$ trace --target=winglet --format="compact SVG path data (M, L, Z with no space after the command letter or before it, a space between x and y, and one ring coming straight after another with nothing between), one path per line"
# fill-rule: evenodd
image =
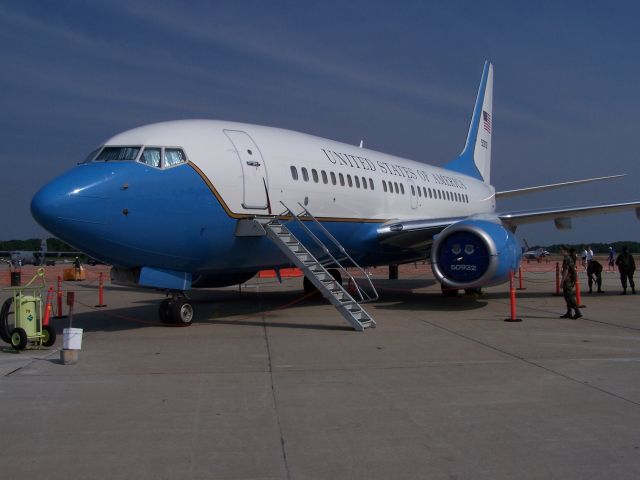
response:
M491 141L493 126L492 98L493 94L493 65L486 60L465 145L461 154L455 159L448 163L444 167L473 177L482 180L486 183L490 183L491 151Z

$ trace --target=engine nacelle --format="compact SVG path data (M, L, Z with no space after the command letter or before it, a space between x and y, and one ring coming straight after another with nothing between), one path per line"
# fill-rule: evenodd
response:
M432 247L431 256L432 269L437 280L447 287L463 289L478 288L502 283L508 279L510 271L514 271L518 268L521 257L521 249L515 236L500 224L488 220L470 219L461 221L451 225L442 231L435 239Z

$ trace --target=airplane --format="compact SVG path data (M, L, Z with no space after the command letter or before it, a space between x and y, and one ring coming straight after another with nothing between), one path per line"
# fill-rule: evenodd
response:
M551 255L550 252L541 247L535 248L534 249L530 248L526 240L527 239L523 239L526 249L523 253L523 258L530 260L530 259L537 260Z
M177 120L143 126L117 134L89 154L86 160L42 187L31 200L32 217L49 232L87 254L113 266L110 277L114 283L167 291L168 297L160 303L159 316L163 322L190 325L196 313L186 292L193 288L220 287L244 283L262 269L303 268L305 291L318 288L341 312L358 310L338 284L347 269L333 268L344 258L363 267L409 263L430 258L433 273L446 295L502 283L518 268L523 253L514 234L519 225L553 219L558 229L571 228L571 217L634 210L640 219L640 201L508 212L496 211L497 199L610 178L604 177L498 192L491 184L491 154L493 127L493 64L485 62L464 148L459 156L439 167L352 145L280 128L219 120ZM365 316L365 322L350 322L358 331L376 324ZM311 244L320 244L320 254L313 254ZM335 284L326 276L327 271L337 280Z

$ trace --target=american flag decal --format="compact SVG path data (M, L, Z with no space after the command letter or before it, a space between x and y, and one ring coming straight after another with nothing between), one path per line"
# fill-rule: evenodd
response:
M491 115L485 111L483 110L482 115L483 113L483 121L484 129L489 133L491 133Z

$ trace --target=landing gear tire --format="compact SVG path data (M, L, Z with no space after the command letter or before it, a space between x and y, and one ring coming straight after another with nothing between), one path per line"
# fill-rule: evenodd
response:
M159 306L159 320L164 324L168 324L172 323L170 315L170 307L171 303L169 298L162 300Z
M451 287L446 287L443 285L441 285L441 289L442 293L443 296L449 298L453 297L457 297L458 293L458 289L450 288Z
M51 327L47 325L43 327L42 332L42 345L46 347L49 347L55 344L56 340L56 334L55 330Z
M10 338L10 343L12 347L16 350L20 351L25 349L27 344L28 338L25 330L21 328L15 328L11 331Z
M304 277L303 282L303 287L305 294L309 294L314 293L318 291L311 281L309 281L307 277Z
M337 282L341 285L342 285L342 277L340 271L337 269L329 269L328 271Z
M465 295L477 298L481 296L482 294L482 292L480 288L472 288L468 289L465 289Z
M182 298L181 299L177 299L172 302L169 309L171 320L176 324L182 326L189 326L192 324L195 314L195 310L191 302L188 299Z

